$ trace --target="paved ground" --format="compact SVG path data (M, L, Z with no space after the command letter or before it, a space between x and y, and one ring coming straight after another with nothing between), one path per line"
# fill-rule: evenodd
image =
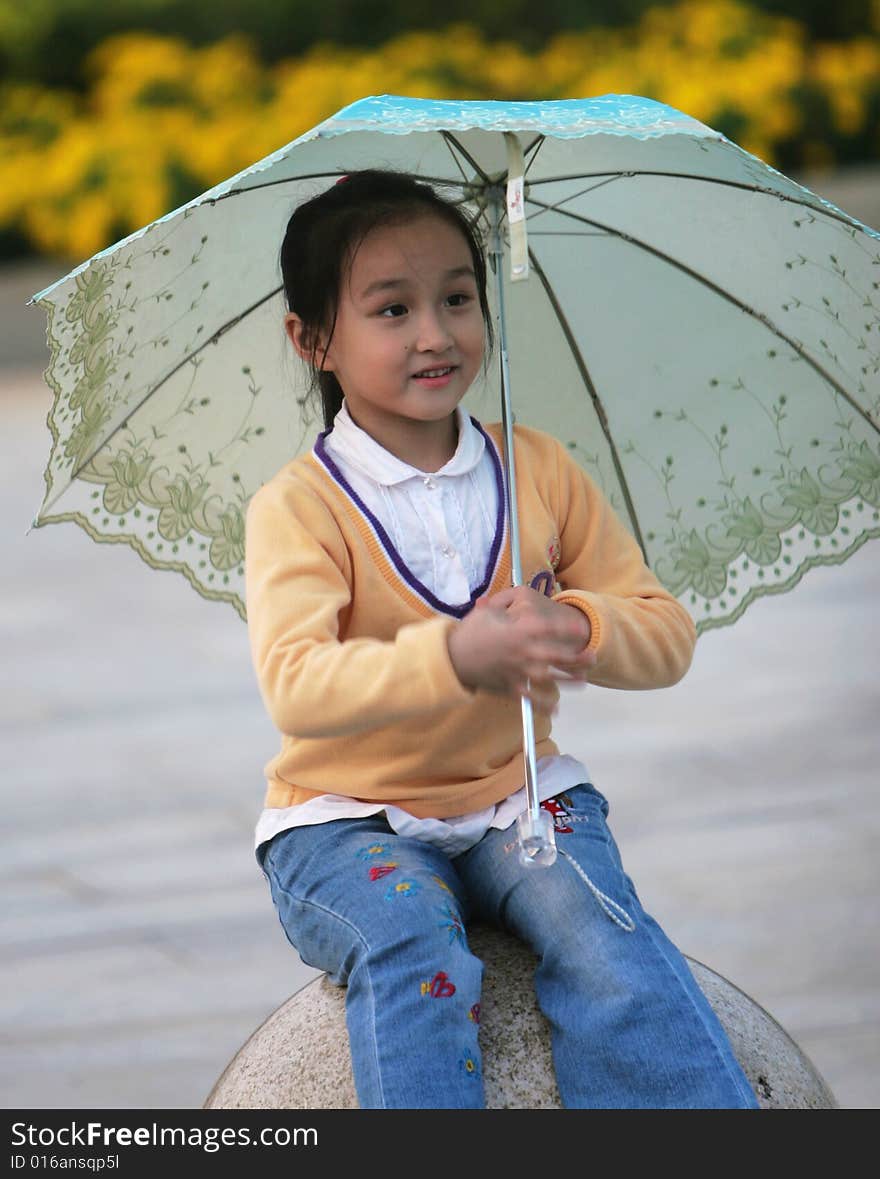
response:
M2 1007L0 1102L6 1108L198 1108L235 1050L270 1012L313 976L286 945L249 847L262 792L261 769L276 745L261 708L248 656L245 627L229 608L203 603L179 577L149 571L129 550L98 547L73 525L25 532L41 498L49 395L40 378L44 352L39 311L23 311L24 299L68 267L41 264L0 274L0 537L0 692L0 766L6 839L0 871L5 897L0 916ZM771 1012L807 1052L845 1108L880 1106L880 961L876 905L880 891L878 759L880 544L874 541L841 568L813 571L791 594L757 603L734 628L703 636L689 677L664 693L627 694L588 689L559 719L560 742L586 760L611 803L611 823L645 904L685 952L733 981ZM872 225L880 225L880 184L867 172L813 186Z

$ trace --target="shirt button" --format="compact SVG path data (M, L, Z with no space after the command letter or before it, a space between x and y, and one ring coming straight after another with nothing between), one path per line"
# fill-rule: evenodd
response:
M429 475L423 479L424 485L427 489L432 490L436 489L436 483Z
M454 547L448 544L442 545L441 551L443 555L449 558L454 557L456 553Z

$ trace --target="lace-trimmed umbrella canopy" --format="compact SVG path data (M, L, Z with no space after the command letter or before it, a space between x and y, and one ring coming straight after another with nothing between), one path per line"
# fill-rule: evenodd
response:
M46 309L51 360L45 377L55 392L45 498L34 524L75 521L96 540L129 543L154 568L178 570L204 598L227 602L243 617L244 513L251 494L295 454L311 446L321 423L305 393L307 377L286 343L278 251L292 208L356 168L386 166L417 174L480 217L489 242L492 195L501 192L505 340L516 419L557 435L600 485L639 542L658 578L691 610L699 631L733 623L759 595L790 589L813 565L839 563L880 530L880 234L763 163L711 128L663 104L636 96L608 95L585 100L529 103L433 101L382 95L357 102L256 164L92 258L31 300ZM500 375L496 364L464 402L479 418L498 419Z

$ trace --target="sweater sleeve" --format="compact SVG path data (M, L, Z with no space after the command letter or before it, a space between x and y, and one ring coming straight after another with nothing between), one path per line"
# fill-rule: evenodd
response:
M596 484L557 442L561 561L556 575L563 589L553 598L581 609L589 619L592 631L589 647L595 650L598 658L590 676L591 682L608 687L626 689L649 689L669 686L680 680L691 664L697 634L692 618L683 605L664 588L645 563L640 548Z
M262 698L274 725L286 735L307 738L352 734L444 709L473 699L456 675L448 653L447 633L453 622L442 617L402 625L390 642L367 637L340 639L340 620L347 614L351 601L350 564L342 536L328 508L309 492L280 482L264 486L249 502L246 532L246 587L248 630L253 661Z

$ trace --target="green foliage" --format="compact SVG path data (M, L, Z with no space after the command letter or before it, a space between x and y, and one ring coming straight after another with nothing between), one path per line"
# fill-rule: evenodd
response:
M198 0L191 5L177 0L33 0L0 0L0 77L66 88L84 87L83 62L89 51L109 35L136 28L173 31L189 8L207 9L208 5Z
M834 0L833 4L827 0L757 0L755 6L773 15L786 16L799 21L808 30L814 39L832 41L847 39L860 34L880 31L876 28L877 10L874 0Z

